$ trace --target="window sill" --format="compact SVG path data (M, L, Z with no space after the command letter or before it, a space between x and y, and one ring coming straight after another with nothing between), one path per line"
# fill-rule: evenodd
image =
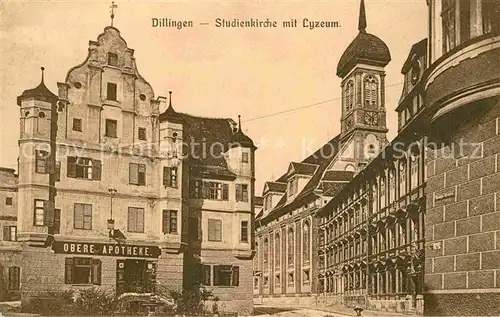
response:
M119 137L116 136L104 135L104 137L109 138L117 139Z

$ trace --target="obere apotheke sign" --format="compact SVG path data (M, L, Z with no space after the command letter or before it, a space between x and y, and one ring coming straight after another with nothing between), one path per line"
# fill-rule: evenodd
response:
M55 253L70 254L92 255L101 256L112 256L135 257L140 257L157 258L161 253L160 248L155 246L127 245L96 243L63 242L57 241L53 243L52 248Z

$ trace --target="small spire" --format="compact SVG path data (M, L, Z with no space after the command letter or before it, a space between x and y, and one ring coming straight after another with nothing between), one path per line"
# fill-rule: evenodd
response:
M44 83L44 72L45 68L43 67L41 67L41 83Z
M360 6L359 21L358 26L358 30L363 33L367 32L366 31L367 23L366 18L366 14L364 0L361 0Z
M238 115L238 130L241 131L241 115Z
M172 108L172 91L169 91L169 107Z
M111 26L113 26L113 21L115 16L114 13L114 9L118 7L113 0L112 3L110 7L111 11L110 10L111 16L110 14L111 20Z

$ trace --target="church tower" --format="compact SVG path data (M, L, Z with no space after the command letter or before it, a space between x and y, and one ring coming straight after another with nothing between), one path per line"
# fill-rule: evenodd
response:
M341 141L345 144L349 144L351 156L356 170L361 168L372 158L376 156L381 148L386 142L386 135L387 131L386 122L385 95L385 73L384 68L391 60L390 52L386 44L379 38L366 32L367 23L364 0L361 0L358 25L359 33L346 49L339 61L337 68L337 76L342 77Z

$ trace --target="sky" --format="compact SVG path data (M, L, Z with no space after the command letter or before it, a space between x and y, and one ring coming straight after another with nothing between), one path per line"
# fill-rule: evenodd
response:
M340 132L340 79L336 75L337 63L345 49L358 33L359 0L303 1L116 1L114 24L134 53L139 72L153 87L156 96L168 96L168 91L173 91L173 105L177 111L200 116L242 118L242 129L256 142L256 194L260 196L264 182L275 179L287 171L289 162L302 160ZM1 0L0 38L0 167L17 168L19 128L19 110L15 99L23 90L33 88L40 83L40 67L45 66L45 83L50 90L57 94L57 82L64 81L67 71L84 60L87 55L89 40L94 40L110 22L110 2L56 1L36 1L32 2ZM388 140L397 134L397 116L394 110L401 94L403 78L400 71L412 45L425 37L427 32L427 8L425 0L366 0L367 31L381 38L390 49L392 60L386 68L386 97ZM214 21L218 19L270 19L278 22L278 28L217 28ZM193 21L194 27L181 29L152 27L152 18ZM339 21L340 28L302 28L303 18L313 21ZM296 28L281 28L282 21L298 19Z

